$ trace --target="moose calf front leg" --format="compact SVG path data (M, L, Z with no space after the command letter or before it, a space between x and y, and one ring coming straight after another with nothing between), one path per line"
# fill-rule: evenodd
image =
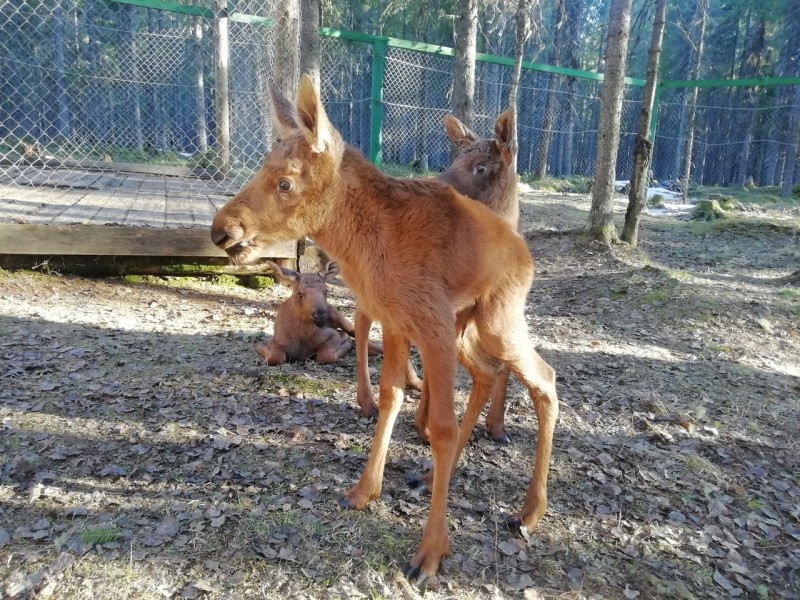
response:
M275 366L283 364L287 361L287 356L284 348L279 345L272 340L268 342L258 342L254 348L259 355L266 360L269 366Z
M380 496L383 474L391 433L402 403L405 380L405 363L408 358L408 342L402 335L392 331L384 330L384 362L380 382L380 408L376 430L367 464L357 484L347 492L345 498L340 502L343 508L361 509L371 500Z

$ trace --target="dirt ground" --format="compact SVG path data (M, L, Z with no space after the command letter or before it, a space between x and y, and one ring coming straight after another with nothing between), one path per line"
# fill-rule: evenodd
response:
M529 327L543 356L557 371L561 406L551 470L548 510L539 529L528 541L514 538L502 523L520 505L530 476L536 432L534 409L517 382L512 382L507 421L511 444L494 444L480 423L455 475L450 495L451 555L438 578L422 591L398 575L420 539L429 499L407 489L404 475L426 469L431 459L413 430L414 394L406 403L396 426L381 498L363 511L340 511L337 501L364 467L375 423L360 417L355 402L354 355L329 368L310 363L267 368L252 350L253 341L269 333L277 305L288 293L280 286L260 291L191 279L101 280L28 272L0 273L0 584L7 597L93 598L497 598L799 598L800 590L800 290L780 280L800 267L799 209L750 208L722 222L690 223L671 216L646 216L639 251L586 244L570 231L586 221L588 197L527 192L523 197L524 231L538 266L528 308ZM355 303L346 289L336 287L332 301L351 316ZM470 386L462 373L456 386L463 404Z

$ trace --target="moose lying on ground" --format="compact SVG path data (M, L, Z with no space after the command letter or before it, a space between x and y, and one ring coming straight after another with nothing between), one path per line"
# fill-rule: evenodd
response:
M256 352L272 366L295 360L300 361L315 356L317 362L324 364L333 364L353 347L351 338L355 333L353 324L336 309L327 302L327 281L339 272L334 262L328 262L324 270L317 273L299 273L281 267L272 261L267 261L277 282L292 288L293 294L279 306L276 315L273 335L269 342L258 342L255 347ZM380 353L381 347L371 344L366 350Z
M360 509L379 496L391 432L402 403L410 342L420 349L429 397L428 427L433 458L431 507L419 548L405 574L422 579L437 572L443 557L448 554L447 500L450 478L503 362L528 389L539 423L535 466L522 508L510 520L510 525L533 532L546 509L548 469L558 405L554 370L536 353L529 339L523 311L533 276L533 262L526 244L508 224L486 207L459 194L440 181L400 179L385 175L345 142L330 123L309 76L302 77L295 109L275 87L271 89L273 117L282 138L253 179L215 215L211 230L212 241L225 250L233 264L248 263L258 256L260 246L310 236L339 263L342 275L366 313L382 323L384 360L380 383L380 410L371 452L361 478L342 500L342 507ZM472 375L473 387L460 429L457 425L454 402L456 355Z
M519 207L515 166L510 149L511 111L505 111L495 121L495 139L481 139L459 120L448 114L444 119L446 133L453 144L460 150L452 165L437 178L449 184L458 192L487 206L509 223L516 232L519 227ZM357 400L363 415L370 417L377 414L369 378L367 355L368 334L372 321L362 310L357 310L355 318L355 338L357 362ZM504 365L492 392L492 398L486 419L487 429L492 440L500 442L510 442L504 428L505 401L510 371ZM421 440L428 442L427 420L428 412L428 392L424 389L416 412L415 425ZM413 374L412 387L416 387L418 380L412 366L409 373Z

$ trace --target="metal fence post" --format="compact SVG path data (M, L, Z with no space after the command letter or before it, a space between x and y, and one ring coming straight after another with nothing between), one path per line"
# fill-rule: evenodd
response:
M386 50L387 45L385 40L378 39L373 44L372 78L371 95L370 145L369 156L371 161L376 165L381 163L382 155L382 126L384 109L383 100L385 66Z
M215 97L216 145L218 175L214 176L227 177L230 169L230 117L229 94L229 30L227 0L215 0L214 23Z

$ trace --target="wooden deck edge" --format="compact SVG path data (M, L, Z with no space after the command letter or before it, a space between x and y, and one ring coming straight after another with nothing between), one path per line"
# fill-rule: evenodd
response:
M117 256L226 258L225 253L211 242L209 230L205 228L184 228L166 229L124 226L76 225L63 226L28 224L0 223L0 255L75 256ZM297 242L292 241L262 249L261 256L265 258L297 260L298 254Z

